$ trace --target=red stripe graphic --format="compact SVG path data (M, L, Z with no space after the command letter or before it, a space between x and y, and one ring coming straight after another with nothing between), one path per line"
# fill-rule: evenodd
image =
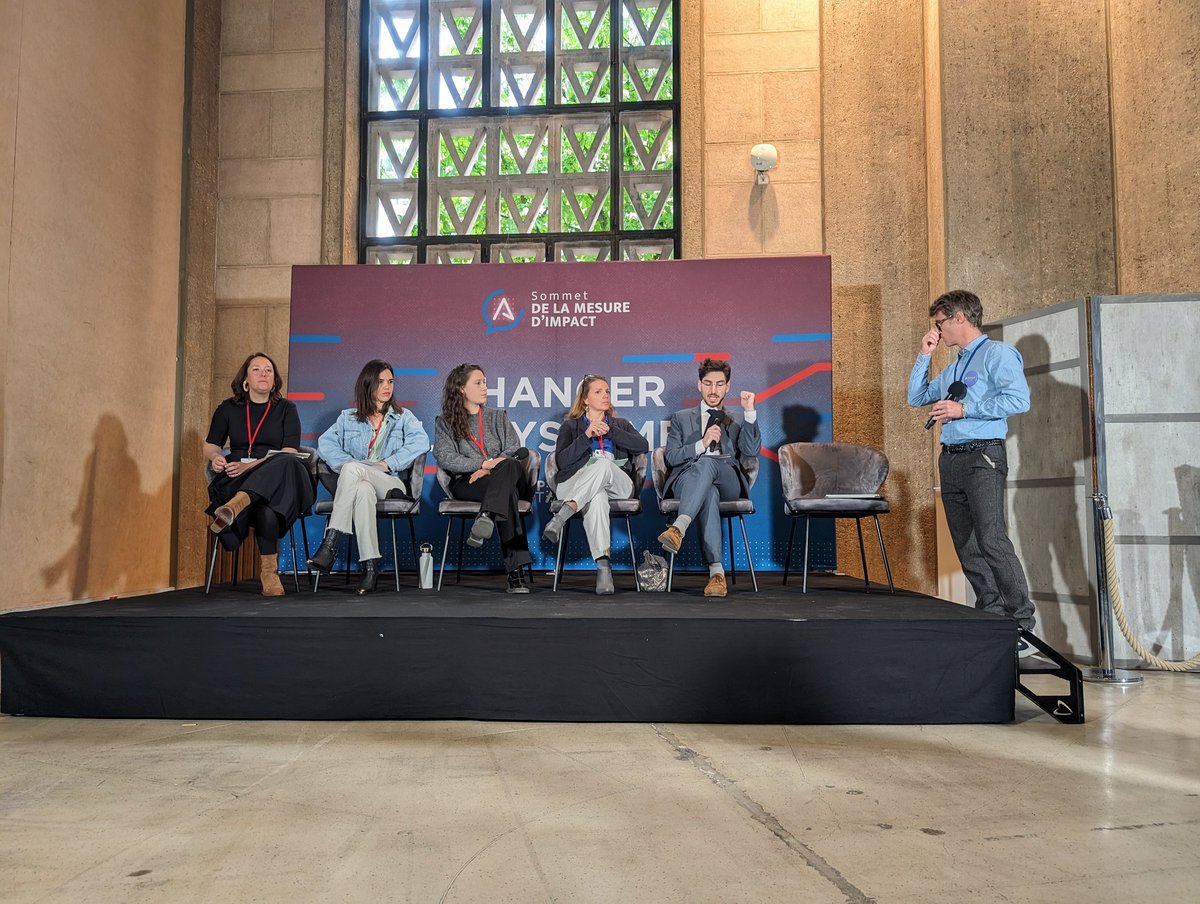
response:
M818 362L756 394L755 403L763 401L778 393L819 372L830 372L832 368L831 362Z
M326 397L325 393L321 392L299 392L291 391L286 394L288 399L294 401L323 401Z

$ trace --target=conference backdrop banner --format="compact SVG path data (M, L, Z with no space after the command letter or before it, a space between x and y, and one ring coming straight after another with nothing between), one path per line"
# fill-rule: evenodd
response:
M670 414L699 404L697 363L708 356L727 360L733 369L727 408L740 408L739 391L754 391L763 440L760 474L751 494L758 514L746 519L756 569L781 569L790 524L782 505L776 448L789 441L831 441L831 270L828 256L639 262L381 266L301 266L293 269L288 395L300 408L305 444L313 444L341 410L352 405L354 379L366 361L379 357L395 365L396 399L420 418L432 442L446 373L460 362L479 363L487 374L490 405L506 409L526 445L547 457L582 376L596 373L610 378L614 408L638 427L653 448L664 445ZM436 512L441 494L429 455L417 540L431 542L439 559L446 525ZM649 475L642 491L644 513L634 519L635 548L661 552L655 539L664 526ZM540 481L529 532L536 568L552 568L554 551L539 540L551 494ZM812 564L818 568L834 565L833 530L814 523ZM465 567L499 567L499 551L493 541L479 550L466 549ZM581 524L573 526L567 563L590 566ZM613 522L613 559L618 568L629 562L623 521ZM700 566L698 544L690 534L677 562L687 568ZM739 531L734 530L738 570L746 567ZM401 567L411 567L407 541L401 540ZM319 533L318 519L310 519L310 543ZM449 561L453 561L458 531L453 534Z

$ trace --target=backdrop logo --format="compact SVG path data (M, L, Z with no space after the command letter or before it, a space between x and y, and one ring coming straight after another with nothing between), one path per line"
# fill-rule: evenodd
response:
M504 293L503 288L492 292L485 297L482 307L482 314L486 327L485 335L514 329L523 320L525 312L524 308L514 312L512 303Z

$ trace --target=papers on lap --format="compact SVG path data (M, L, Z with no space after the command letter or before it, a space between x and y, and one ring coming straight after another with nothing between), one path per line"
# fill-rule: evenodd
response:
M294 456L302 460L306 460L310 457L310 453L304 452L289 452L282 450L270 450L265 454L267 458L277 455L285 454Z

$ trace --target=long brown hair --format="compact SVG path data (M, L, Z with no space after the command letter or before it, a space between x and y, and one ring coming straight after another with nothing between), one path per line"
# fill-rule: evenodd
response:
M475 370L485 374L481 365L470 363L461 363L448 374L444 384L442 404L442 418L454 439L466 439L469 435L469 430L466 405L462 390Z
M356 416L358 420L365 422L368 416L376 413L375 392L381 381L381 375L385 371L395 374L394 369L389 363L380 359L374 359L364 366L357 379L355 386ZM395 400L394 395L384 405L380 413L386 414L388 408L398 414L402 413L403 409Z
M271 363L274 374L274 384L269 396L270 401L279 401L282 397L282 378L275 362L270 356L263 352L255 352L247 357L238 370L231 383L234 403L245 404L248 398L248 391L244 385L247 380L248 371L252 361L256 358L264 358Z
M574 403L567 415L567 419L573 419L578 418L586 414L588 407L586 401L586 396L590 390L591 384L597 381L603 381L609 384L611 390L611 383L605 376L589 374L583 377L578 386ZM611 394L610 396L610 404L604 415L610 419L616 417L616 412L611 403Z

